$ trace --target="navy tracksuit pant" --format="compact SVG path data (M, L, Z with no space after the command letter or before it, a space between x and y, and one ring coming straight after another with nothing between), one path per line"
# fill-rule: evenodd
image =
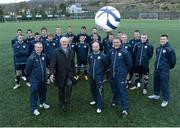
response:
M113 103L120 102L121 105L123 110L129 111L128 110L128 96L125 83L126 79L127 78L120 78L120 75L118 78L117 76L113 78L110 74L110 83L112 91L113 97L112 96L112 101Z
M37 110L37 105L38 99L39 97L40 103L41 104L46 103L46 96L47 88L45 84L46 83L38 83L32 82L31 85L31 94L30 99L31 103L31 107L32 113L36 108Z
M154 71L154 88L153 86L154 90L154 94L156 95L160 95L160 91L162 91L163 99L165 101L169 101L169 94L170 96L169 91L169 71L156 71L158 70Z
M91 76L90 79L90 87L93 100L96 102L97 108L102 109L103 107L103 98L104 100L103 96L104 98L103 85L103 78L101 79L95 78L94 80Z

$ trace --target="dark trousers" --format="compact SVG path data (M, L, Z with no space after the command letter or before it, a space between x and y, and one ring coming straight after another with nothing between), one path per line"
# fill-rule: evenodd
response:
M80 75L80 70L83 69L84 71L84 75L87 75L87 62L88 64L87 60L77 60L77 67L78 65L77 71L77 75Z
M116 102L118 99L120 102L123 110L129 111L128 110L128 96L127 91L125 86L126 77L122 78L119 76L115 76L117 77L112 78L114 77L110 77L110 82L113 95L112 102Z
M103 101L104 97L103 99L104 96L103 87L103 78L101 79L97 79L99 78L93 79L91 76L90 78L90 88L93 100L96 102L97 108L102 109L103 107L103 103L104 99Z
M168 101L169 101L169 94L170 96L169 91L169 71L154 71L154 84L153 88L155 96L156 95L160 95L160 91L162 91L163 99L163 100Z
M35 83L31 82L31 94L30 98L31 104L31 110L34 111L37 107L38 97L40 101L40 104L46 103L46 96L47 88L45 84L46 83Z
M65 83L67 83L63 86L58 86L58 90L59 90L58 94L59 100L60 105L66 105L70 103L70 99L72 91L72 89L73 85L71 80L69 79L67 79Z

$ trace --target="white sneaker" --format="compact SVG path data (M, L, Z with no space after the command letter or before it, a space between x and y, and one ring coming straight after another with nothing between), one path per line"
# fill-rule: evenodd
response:
M25 76L23 76L20 78L24 81L26 81L27 80Z
M147 93L147 89L143 89L143 94L146 95Z
M134 90L138 88L135 86L134 86L130 88L130 90Z
M13 88L14 90L20 87L20 84L16 84Z
M103 111L101 109L97 109L96 111L97 113L101 113Z
M166 107L168 105L168 101L162 101L161 106L162 107Z
M141 87L141 83L137 83L137 88L140 88Z
M49 109L50 107L50 106L44 103L39 105L40 108Z
M31 87L31 84L28 82L25 84L29 87Z
M91 101L90 104L91 105L95 105L97 103L95 101Z
M125 110L122 111L122 116L125 117L128 115L128 112Z
M158 95L153 95L155 94L148 96L149 99L153 99L157 100L161 97Z
M49 80L48 78L46 83L49 85L50 83L50 78Z
M35 109L33 112L34 115L36 116L40 115L40 111L39 113L38 109Z

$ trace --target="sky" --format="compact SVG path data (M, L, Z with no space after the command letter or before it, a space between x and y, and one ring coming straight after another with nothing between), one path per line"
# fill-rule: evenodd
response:
M28 0L0 0L0 4L9 3L14 3L17 2L15 3L26 1L30 1Z

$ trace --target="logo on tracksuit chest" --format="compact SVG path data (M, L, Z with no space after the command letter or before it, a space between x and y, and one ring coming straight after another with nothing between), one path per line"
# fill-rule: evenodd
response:
M163 50L163 53L166 53L166 50Z
M122 54L123 53L118 53L119 58Z
M147 49L148 48L145 44L144 48Z
M45 59L45 57L42 57L43 62Z
M101 59L100 55L99 57L98 55L97 59Z

